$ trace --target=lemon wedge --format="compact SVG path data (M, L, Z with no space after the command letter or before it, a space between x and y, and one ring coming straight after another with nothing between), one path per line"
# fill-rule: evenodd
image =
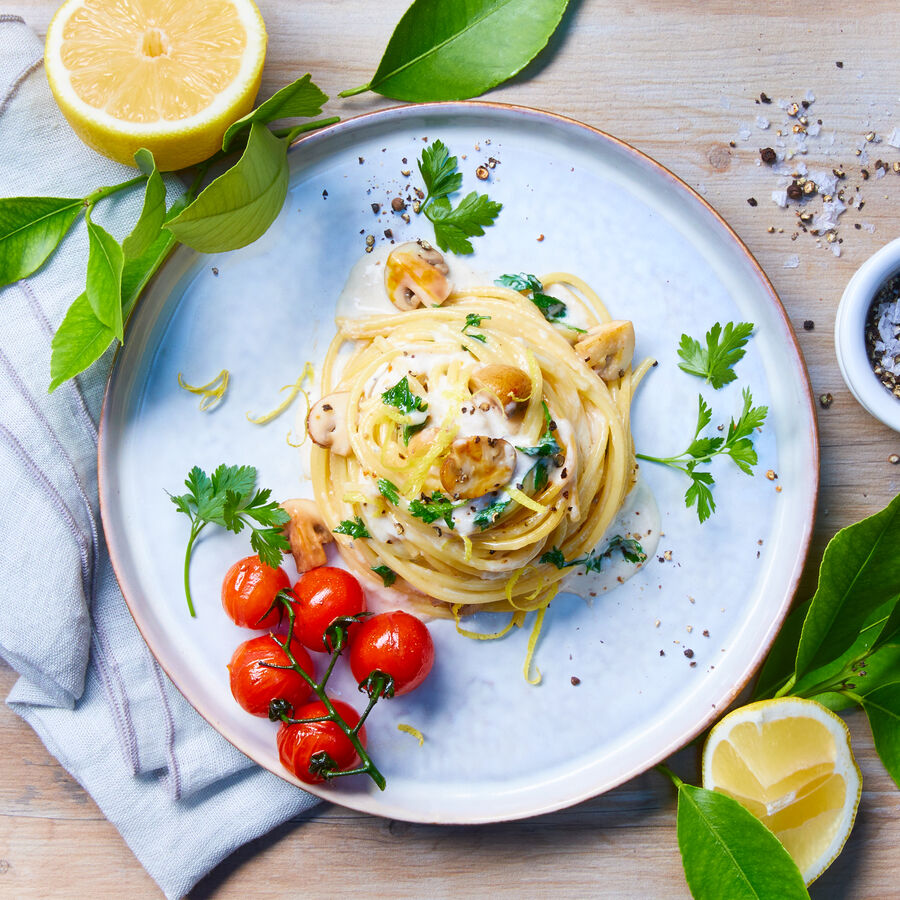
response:
M704 749L702 763L702 786L730 795L763 822L776 835L794 859L808 885L818 877L839 854L852 829L861 793L861 775L851 752L849 732L842 719L815 701L796 698L781 698L756 702L729 713L711 730Z
M205 160L221 146L222 137L229 124L251 111L260 83L267 41L263 19L252 0L66 0L49 25L45 47L45 65L49 84L59 107L77 134L93 149L120 162L132 165L135 151L143 146L153 152L160 170L179 169Z

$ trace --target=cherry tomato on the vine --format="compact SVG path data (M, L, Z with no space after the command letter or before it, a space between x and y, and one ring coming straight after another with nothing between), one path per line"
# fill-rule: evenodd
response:
M281 590L290 588L290 579L282 568L271 568L260 560L258 556L254 555L240 560L229 569L225 576L222 587L222 604L228 616L239 626L262 630L274 627L279 623L283 609L280 604L270 611L275 595Z
M374 669L379 669L394 677L395 695L402 695L411 691L424 681L432 667L434 659L434 645L428 628L417 617L400 610L377 614L355 627L350 646L350 664L354 677L358 682L364 680Z
M262 663L269 663L280 666L291 665L286 653L275 641L271 635L263 635L250 639L237 647L228 666L232 694L242 708L253 715L268 716L270 701L277 698L285 699L296 709L307 701L312 689L302 676L292 669L271 668ZM291 640L290 650L296 661L311 678L315 679L313 663L308 653L296 640Z
M310 761L313 754L324 751L331 757L339 770L348 770L359 764L360 760L356 750L350 740L336 723L331 721L283 724L276 737L281 763L300 780L309 784L321 783L325 780L321 775L310 772ZM329 714L324 702L316 700L294 710L292 718L313 718ZM329 698L336 711L351 729L359 722L359 715L353 708L344 702ZM365 746L365 726L358 733L360 743Z
M294 636L309 649L320 652L327 652L323 639L324 632L333 620L340 616L351 616L365 611L366 605L362 589L356 578L347 571L335 567L323 566L304 573L294 586L293 592L297 600L292 604L296 614Z

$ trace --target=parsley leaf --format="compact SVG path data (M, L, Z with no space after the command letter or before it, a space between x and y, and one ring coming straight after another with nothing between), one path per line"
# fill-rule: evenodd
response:
M534 292L531 299L534 304L539 308L546 320L552 323L558 322L562 318L566 316L567 311L567 307L565 303L557 298L551 296L541 292Z
M507 287L520 292L531 291L543 291L543 286L540 280L532 274L520 273L518 274L504 274L495 280L495 285Z
M193 546L199 534L209 524L215 524L237 534L249 526L251 547L265 564L273 568L280 566L282 555L291 548L282 530L289 520L289 516L277 502L270 500L270 490L254 490L258 471L252 466L226 466L222 464L209 476L196 465L191 469L185 482L188 493L170 497L177 509L191 519L191 530L186 550L184 566L184 587L189 610L192 617L196 615L190 591L189 570Z
M370 569L381 577L385 587L388 587L394 584L396 580L396 573L386 565L382 564L376 566L372 566Z
M543 283L533 274L521 273L517 274L504 274L494 281L497 286L504 286L523 293L531 292L532 296L528 299L537 306L546 320L553 324L562 323L561 320L567 316L567 305L561 300L543 292ZM584 329L566 325L571 329L583 333Z
M406 375L398 383L381 395L383 403L397 408L404 414L408 415L414 412L423 412L428 410L428 404L420 397L412 393ZM402 425L402 437L405 445L408 445L411 436L424 428L427 418L421 422Z
M484 334L468 332L468 329L479 327L482 321L490 320L492 316L483 316L469 312L466 317L466 322L462 329L462 333L485 344L487 339Z
M512 501L507 499L495 501L494 503L476 513L473 520L476 525L483 531L494 524L511 503Z
M469 237L484 235L483 227L491 226L502 208L502 204L491 200L487 195L470 192L454 209L447 197L432 201L428 206L422 208L434 227L436 241L441 250L449 251L461 255L467 255L474 252Z
M604 561L609 559L614 551L619 550L626 561L635 564L641 564L646 561L647 555L638 541L615 534L608 542L603 551L599 552L594 551L583 557L567 562L561 549L555 546L551 550L544 553L539 560L539 564L552 564L558 569L575 566L583 565L588 572L601 572Z
M406 375L399 382L381 395L383 403L394 407L406 414L416 411L424 411L428 410L428 404L420 397L412 393Z
M553 436L556 427L550 416L546 402L542 401L545 421L545 429L538 442L538 444L532 447L523 447L516 445L516 449L529 456L534 457L540 457L555 456L562 451L560 446Z
M377 479L377 486L380 493L392 503L399 506L400 500L399 491L398 487L389 480L384 478Z
M683 371L704 378L715 390L735 380L737 376L732 367L746 354L744 348L753 332L754 327L753 323L727 323L724 328L717 321L705 335L706 347L704 348L699 341L683 333L677 354L683 360L678 365Z
M555 546L551 550L544 553L539 560L539 564L553 564L557 569L561 569L567 566L564 555L561 549Z
M454 507L453 502L439 491L433 491L431 498L415 499L409 503L408 511L411 515L420 519L428 525L438 520L443 519L452 531L455 527L453 521L452 514Z
M716 509L712 488L715 482L711 473L705 470L698 470L698 466L709 463L715 456L728 456L745 474L752 475L759 458L753 443L753 433L764 425L768 412L767 406L754 407L750 389L746 388L742 391L743 401L742 410L736 421L732 419L724 437L718 436L701 436L701 432L710 424L712 417L711 409L702 396L698 395L698 418L693 439L686 450L676 456L660 458L639 453L635 454L637 458L669 466L688 475L691 482L685 494L685 503L688 508L696 506L699 522L705 522Z
M484 227L491 226L502 208L500 203L490 200L488 196L471 192L454 209L448 197L461 189L463 177L457 170L458 161L456 157L451 157L447 148L441 141L437 140L424 150L418 162L418 167L427 188L427 195L419 208L433 224L437 243L441 250L453 252L462 255L470 254L474 251L469 237L484 235Z
M462 184L462 174L457 171L458 160L456 156L450 157L448 148L439 140L435 140L430 146L425 148L418 162L418 167L425 183L428 195L438 199L460 190Z
M355 539L362 538L372 538L366 527L361 517L357 516L350 520L343 520L333 529L333 533L347 535Z

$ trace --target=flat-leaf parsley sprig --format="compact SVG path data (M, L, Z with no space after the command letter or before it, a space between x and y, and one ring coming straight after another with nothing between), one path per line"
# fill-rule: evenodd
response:
M447 148L440 140L436 140L425 149L417 163L428 193L419 208L433 224L436 242L442 250L464 255L474 253L470 237L484 235L484 228L492 225L503 206L486 195L472 192L465 196L454 209L448 196L462 189L462 175L458 170L458 157L451 157Z
M745 474L752 475L759 458L753 444L753 432L764 424L768 411L766 406L754 407L750 390L746 387L743 392L743 408L737 420L731 419L725 436L701 436L701 432L711 423L712 412L702 395L698 396L698 420L693 439L685 451L675 456L659 457L638 453L634 455L640 459L665 465L683 472L690 477L691 483L685 494L685 503L688 508L696 505L699 521L704 522L716 509L712 488L715 482L711 472L697 468L710 463L715 456L728 456Z
M599 553L594 551L581 558L566 561L562 550L556 546L542 555L539 560L539 564L552 564L558 569L583 565L588 572L601 572L605 560L609 560L614 551L620 550L625 561L636 565L643 564L647 559L647 555L638 541L618 534L611 537L605 548Z
M714 389L718 389L734 381L737 377L732 368L745 356L745 347L755 327L753 323L727 323L723 328L717 321L705 335L706 347L701 346L700 341L682 333L678 354L682 361L678 366L685 372L704 378Z
M175 506L191 520L191 529L184 560L184 587L190 615L196 617L190 589L189 576L190 561L194 544L198 536L208 524L216 524L238 535L246 526L251 529L250 544L265 565L275 568L281 564L282 555L291 548L282 530L290 518L277 502L269 500L271 493L269 489L255 490L257 471L253 466L226 466L222 464L209 476L196 465L192 468L185 482L188 492L182 495L169 495Z

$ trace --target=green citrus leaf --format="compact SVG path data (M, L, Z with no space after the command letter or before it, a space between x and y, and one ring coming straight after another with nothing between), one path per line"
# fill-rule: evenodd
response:
M0 199L0 288L26 277L38 269L56 248L84 207L83 199L43 197L16 197Z
M896 602L900 594L900 554L896 551L900 544L900 494L885 509L838 532L827 546L820 569L818 586L805 619L797 652L795 671L798 684L804 675L832 663L855 644L863 628L877 610ZM878 633L872 635L873 642Z
M52 343L50 392L54 391L60 384L82 372L101 357L115 337L113 330L99 321L93 311L85 293L81 293L72 304L54 336Z
M115 336L121 341L123 337L123 318L121 296L121 286L124 255L121 246L106 230L92 221L88 220L89 252L87 271L86 296L91 308L98 320L112 330Z
M311 80L311 74L306 75L281 89L250 113L233 123L226 131L223 137L222 147L224 151L228 151L237 135L255 122L266 124L283 118L304 117L312 117L320 114L324 103L329 99Z
M687 883L695 900L798 900L809 897L802 875L788 852L771 831L735 800L725 794L681 783L678 787L677 834Z
M254 121L246 148L237 163L207 186L194 201L166 225L179 241L201 252L214 253L240 248L253 242L265 232L280 212L287 192L288 177L287 144L272 134L264 125Z
M478 96L516 74L542 50L561 21L569 0L459 0L455 2L439 3L432 0L415 0L396 26L380 63L367 88L390 98L409 101L460 100Z
M149 150L142 148L135 153L135 161L139 167L148 177L145 187L144 202L140 216L133 230L122 242L122 247L126 260L139 257L148 250L158 236L166 218L166 190L152 154Z
M863 707L869 720L876 750L882 762L896 784L900 789L900 681L881 686L861 697Z

